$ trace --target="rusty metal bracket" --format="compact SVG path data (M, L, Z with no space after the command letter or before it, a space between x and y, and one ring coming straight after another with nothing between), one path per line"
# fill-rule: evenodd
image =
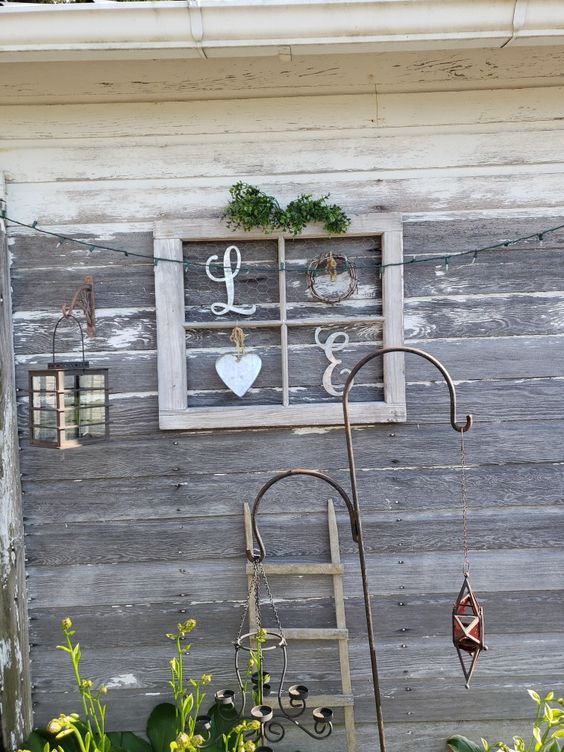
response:
M73 295L69 304L63 304L61 308L63 317L67 319L70 318L75 308L82 310L86 319L86 332L88 337L96 337L95 308L95 297L93 276L85 276L83 284L77 288Z

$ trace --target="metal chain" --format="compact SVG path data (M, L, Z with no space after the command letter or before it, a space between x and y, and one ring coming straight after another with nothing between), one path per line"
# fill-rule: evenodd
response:
M463 521L463 572L464 576L469 575L468 535L468 497L467 488L466 465L464 438L464 430L460 434L461 471L461 490Z
M281 637L285 637L284 636L278 612L273 598L267 578L262 563L259 563L259 570L265 585L266 590L268 595L270 605L272 609L277 627L280 633Z
M256 626L256 630L259 631L262 625L261 613L260 600L261 600L260 589L261 572L262 568L260 562L255 561L254 564L255 565L257 574L256 579L254 595L255 601Z
M253 564L254 569L253 574L249 588L244 610L237 635L237 640L239 640L242 634L250 605L251 599L254 595L256 603L256 595L258 587L258 581L259 575L258 566L258 562L254 561ZM260 612L257 608L257 618L259 618Z

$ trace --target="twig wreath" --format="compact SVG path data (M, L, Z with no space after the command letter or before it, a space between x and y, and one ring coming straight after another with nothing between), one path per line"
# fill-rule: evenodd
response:
M308 223L321 223L326 231L332 234L344 234L350 223L350 219L339 205L327 203L330 193L315 200L310 194L301 194L282 209L276 198L265 193L256 187L240 181L234 184L229 190L231 198L224 212L224 218L230 228L248 231L258 227L267 232L278 230L284 230L295 236L299 235Z
M347 299L353 295L357 288L358 282L356 268L353 262L346 256L328 252L320 255L310 261L306 273L306 280L307 288L313 297L320 302L332 304L340 302ZM322 283L327 277L334 286L337 281L338 274L348 273L348 283L345 288L337 287L330 289Z

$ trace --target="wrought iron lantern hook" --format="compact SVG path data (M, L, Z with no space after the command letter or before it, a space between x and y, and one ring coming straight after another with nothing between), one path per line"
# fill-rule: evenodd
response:
M325 474L313 469L295 468L280 473L274 476L262 486L257 495L254 502L251 514L251 519L253 535L258 545L259 551L246 549L246 554L247 558L251 563L256 562L262 562L266 555L266 549L261 535L259 531L256 518L258 513L260 504L267 491L274 485L285 478L292 476L307 476L317 478L329 484L339 495L346 505L350 520L352 536L353 540L357 543L359 542L359 532L358 515L350 498L343 488L335 481Z
M80 323L76 317L69 313L69 314L61 316L56 323L53 331L52 340L52 363L56 364L56 336L59 325L66 320L71 320L78 326L80 334L81 340L82 362L85 365L85 354L84 335L82 327Z

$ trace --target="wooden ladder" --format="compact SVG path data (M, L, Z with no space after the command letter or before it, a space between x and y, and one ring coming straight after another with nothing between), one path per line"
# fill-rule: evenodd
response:
M332 575L336 620L336 628L284 628L284 634L288 640L338 640L341 681L341 694L331 695L317 695L308 698L308 704L312 707L325 706L333 708L342 707L344 711L346 742L346 752L357 752L354 716L354 698L352 690L349 661L348 642L344 601L343 578L344 569L341 562L338 530L333 501L328 499L328 525L331 561L326 563L263 563L265 575ZM245 502L244 511L246 546L247 550L253 550L253 539L251 517L249 506ZM257 625L257 616L254 601L249 604L249 627L252 631ZM253 565L248 562L246 570L249 588L253 577Z

